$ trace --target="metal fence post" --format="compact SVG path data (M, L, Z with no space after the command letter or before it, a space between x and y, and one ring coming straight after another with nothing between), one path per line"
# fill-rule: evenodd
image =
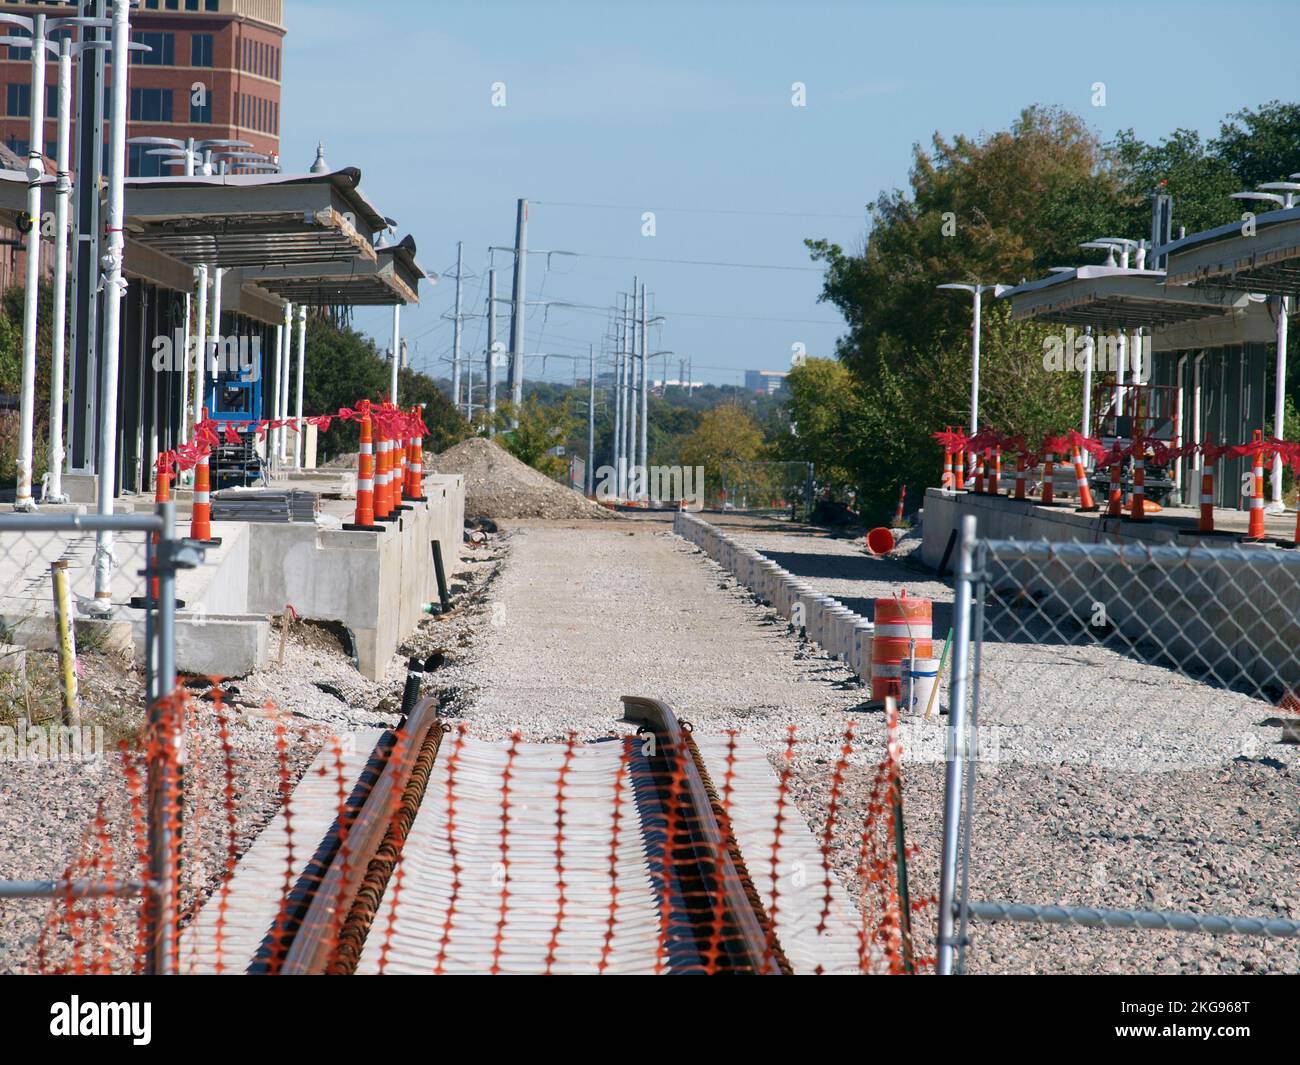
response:
M953 674L945 784L937 953L937 971L939 975L952 975L955 944L954 907L962 804L963 778L966 742L966 717L969 683L973 565L973 552L975 540L975 516L962 517L957 577L955 586Z
M182 749L176 710L172 697L175 689L175 506L170 500L157 505L163 528L158 542L153 548L150 568L158 570L157 601L150 606L156 612L153 689L149 712L150 733L154 741L148 764L149 818L149 878L154 888L150 903L148 972L160 975L171 973L176 917L176 871L171 860L174 842L171 816L174 809L180 817L179 775Z

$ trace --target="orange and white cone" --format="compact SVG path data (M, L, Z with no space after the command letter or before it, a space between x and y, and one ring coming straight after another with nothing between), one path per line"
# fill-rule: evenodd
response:
M1054 456L1051 452L1044 455L1041 494L1041 503L1047 505L1053 504L1054 499L1053 481L1054 461Z
M1198 532L1205 533L1215 533L1214 503L1215 499L1214 476L1212 465L1203 465L1202 472Z
M1002 454L1001 447L997 446L994 450L994 467L992 487L993 494L997 495L1001 495L1002 470Z
M389 497L389 475L390 471L389 454L389 443L385 429L381 423L377 428L375 490L375 519L381 521L388 518L391 508Z
M209 543L214 542L211 527L210 452L204 452L196 465L193 495L190 538Z
M955 490L960 491L965 490L965 474L966 454L964 450L958 450L954 455Z
M1083 461L1080 447L1074 446L1072 450L1072 459L1079 496L1080 505L1078 509L1083 512L1095 512L1100 509L1094 502Z
M363 413L360 424L360 435L356 500L354 522L344 527L349 530L368 530L376 528L374 520L375 480L375 460L371 417L368 412Z
M1145 504L1145 457L1143 452L1139 451L1133 455L1133 480L1130 504L1130 521L1146 521Z
M1121 466L1120 462L1111 462L1109 469L1109 478L1108 517L1119 518L1123 517L1123 504Z
M1264 469L1262 435L1261 430L1255 430L1253 436L1254 449L1252 453L1252 492L1248 503L1249 511L1248 529L1245 539L1249 541L1263 541L1266 537L1264 510Z
M1025 454L1022 452L1018 455L1015 479L1015 499L1022 501L1026 501L1026 483L1027 475Z

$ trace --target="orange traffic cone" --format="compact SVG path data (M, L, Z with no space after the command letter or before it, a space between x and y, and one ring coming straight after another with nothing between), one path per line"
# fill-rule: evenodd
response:
M1002 469L1002 453L1000 445L994 449L994 473L992 489L995 495L1001 495Z
M955 490L960 491L965 490L965 472L966 454L964 450L958 450L954 456Z
M1249 502L1249 512L1248 529L1245 540L1253 542L1263 542L1266 537L1264 510L1264 473L1262 433L1259 429L1253 432L1254 449L1252 453L1252 492Z
M941 487L946 490L952 490L955 486L955 474L953 462L954 458L952 450L946 447L943 454L943 471L941 483ZM951 426L947 426L946 431L951 432Z
M1139 451L1133 455L1133 479L1130 503L1130 514L1128 520L1138 522L1146 522L1145 479L1145 452Z
M1043 468L1043 478L1041 492L1041 503L1045 505L1053 505L1053 484L1054 456L1050 452L1044 455Z
M392 508L393 512L410 510L403 502L408 495L408 460L409 434L407 418L398 411L396 415L397 423L392 446L393 470L391 493Z
M357 488L357 500L353 524L345 524L343 528L350 531L381 531L383 527L375 525L375 460L371 417L367 411L362 414L360 425L360 437Z
M413 501L422 502L426 501L423 489L423 451L419 417L419 408L415 407L411 409L414 420L414 434L412 441L411 483L412 487L410 496Z
M171 475L170 463L165 457L161 457L156 471L155 492L155 505L171 501L170 487ZM148 597L134 596L128 601L131 607L141 609L154 609L160 600L160 587L159 578L155 575L150 578ZM156 563L156 550L161 537L157 532L150 535L153 548L153 559ZM176 605L178 609L184 607L184 602L178 599Z
M1023 451L1018 455L1015 479L1016 483L1015 492L1015 499L1021 501L1026 501L1026 480L1027 476L1026 463L1026 457Z
M219 545L221 541L213 538L211 526L210 452L204 452L198 461L195 472L192 509L190 538L212 545Z
M1121 471L1121 464L1117 461L1111 463L1109 467L1109 488L1107 517L1123 518L1123 505Z
M1072 458L1079 496L1080 505L1078 510L1082 512L1097 512L1099 508L1094 501L1083 462L1081 448L1075 445L1072 450Z
M377 451L376 466L374 514L376 520L381 521L387 520L391 509L389 489L390 459L388 433L381 422L377 426L376 447Z

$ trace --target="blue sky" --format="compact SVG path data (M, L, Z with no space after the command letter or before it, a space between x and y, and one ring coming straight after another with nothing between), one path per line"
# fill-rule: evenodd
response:
M739 383L744 369L788 369L793 343L814 355L831 353L842 324L834 308L817 302L821 281L801 241L820 236L857 249L865 236L864 206L885 189L906 186L912 145L938 132L974 134L1004 128L1030 103L1060 105L1079 112L1105 138L1128 126L1150 140L1183 126L1213 136L1224 114L1271 100L1297 98L1293 33L1267 30L1296 15L1292 4L1256 2L1249 21L1208 3L938 3L720 2L621 4L553 0L549 3L288 0L282 149L288 169L306 168L320 139L332 166L359 165L367 194L417 240L421 264L440 273L453 269L457 240L465 242L465 346L480 376L488 248L512 243L516 198L530 199L530 247L582 253L574 258L530 256L528 297L581 305L529 311L526 350L580 356L609 349L609 307L639 274L663 323L651 334L652 351L671 351L669 377L690 357L696 380ZM418 369L449 375L453 281L447 276L402 318ZM530 358L527 376L571 379L573 361ZM362 311L356 324L387 344L391 312ZM499 295L509 295L510 256L497 253ZM642 211L656 212L656 236L642 236ZM806 84L806 107L791 106L793 82ZM491 106L494 82L505 83L506 107ZM1105 83L1106 106L1092 106L1092 85ZM746 265L692 266L683 259Z

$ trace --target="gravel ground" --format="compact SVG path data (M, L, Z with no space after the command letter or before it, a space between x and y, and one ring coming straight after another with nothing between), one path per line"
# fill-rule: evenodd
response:
M971 895L976 898L1183 910L1300 919L1300 893L1294 885L1300 842L1296 832L1297 747L1280 743L1274 709L1267 703L1217 689L1102 648L1054 646L1029 642L985 645L980 711L998 760L982 766L977 778ZM974 925L969 965L978 972L1300 972L1300 952L1292 940L999 925ZM952 588L910 561L870 559L851 541L753 519L710 516L733 535L856 608L902 587L935 600L935 632L947 631L951 615ZM941 836L941 729L904 724L908 839L920 847L920 870L932 869ZM830 786L824 768L805 757L798 762L808 812L824 809ZM863 789L849 786L845 806L860 817ZM852 877L853 855L840 853L841 873Z
M295 783L331 734L396 723L408 658L460 647L470 639L469 612L461 606L444 617L427 618L391 660L381 683L360 676L332 628L308 622L292 625L279 663L280 632L272 631L271 662L264 670L226 684L235 805L234 846L241 855L278 810L281 769ZM120 739L135 746L143 720L143 673L113 656L83 652L81 688L84 720L105 726L106 756L83 762L26 762L0 758L0 879L57 879L85 847L98 803L102 800L117 862L133 853L122 760L115 747ZM199 904L220 880L231 838L222 797L225 786L224 763L208 683L191 683L197 709L187 732L185 906ZM44 901L0 901L0 973L31 971L36 965L35 952L49 909ZM463 563L451 574L451 590L458 602L472 602L489 583L498 566L499 550L490 536L486 545L465 549ZM49 694L52 672L46 655L29 653L29 677L37 710ZM62 937L50 943L48 965L66 964L71 958L71 942ZM114 957L120 966L126 958L128 921L119 913ZM283 756L277 752L277 722L283 723L286 746ZM13 702L7 688L0 692L0 724L4 723L3 707ZM436 673L425 684L425 694L440 694Z

